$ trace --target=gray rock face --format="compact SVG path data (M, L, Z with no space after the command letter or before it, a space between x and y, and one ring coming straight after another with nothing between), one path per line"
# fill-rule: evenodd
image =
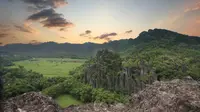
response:
M123 112L125 108L126 107L122 104L111 105L103 104L98 103L100 104L98 104L94 103L92 104L88 104L80 106L77 106L69 107L65 109L64 108L64 112Z
M4 112L59 112L59 108L57 104L52 100L51 99L51 98L44 96L39 93L35 92L29 92L31 93L26 93L22 95L12 98L8 100L4 103L3 102L3 106Z
M200 85L195 81L190 81L174 80L170 82L158 82L153 83L153 85L147 87L142 91L141 91L137 94L133 94L131 98L130 99L130 103L127 105L118 104L109 106L104 104L89 104L81 106L73 107L70 108L70 110L66 109L65 108L65 112L200 112Z
M200 85L195 81L189 80L191 81L172 80L174 81L168 82L156 82L151 86L148 87L142 91L137 94L133 95L132 96L129 107L131 109L128 111L141 112L200 112Z
M65 109L61 110L60 110L58 106L53 100L38 93L33 92L24 94L14 98L9 99L6 103L5 101L4 108L5 112L200 112L200 84L196 81L192 80L191 78L187 78L187 80L175 80L168 82L154 82L153 85L148 86L137 94L133 94L131 98L130 99L130 103L126 105L122 104L108 105L95 103L82 105L80 106L71 106Z

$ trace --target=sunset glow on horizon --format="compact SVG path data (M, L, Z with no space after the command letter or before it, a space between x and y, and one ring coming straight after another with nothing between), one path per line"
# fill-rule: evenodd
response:
M166 0L106 0L39 0L0 0L0 41L1 45L16 43L46 42L51 41L62 43L68 42L69 43L83 43L88 42L101 43L106 42L111 40L115 40L131 38L135 38L143 31L150 29L158 28L172 30L181 33L194 36L200 36L199 28L200 30L200 0L174 0L172 1Z

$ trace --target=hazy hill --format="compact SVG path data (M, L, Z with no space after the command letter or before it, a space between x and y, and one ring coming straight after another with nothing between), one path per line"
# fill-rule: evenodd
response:
M170 31L161 29L155 29L153 30L145 31L140 34L137 38L133 39L122 39L124 40L111 41L107 43L100 44L92 43L76 44L66 43L58 44L60 43L50 42L42 43L37 45L29 44L11 44L0 47L0 52L3 52L2 51L16 54L32 56L42 56L46 57L65 56L93 56L96 52L96 51L100 49L105 48L113 50L117 52L123 52L133 46L142 47L147 45L148 44L153 44L156 46L162 47L163 45L167 45L168 47L175 46L179 46L196 49L199 49L200 43L200 39L199 37L189 36Z

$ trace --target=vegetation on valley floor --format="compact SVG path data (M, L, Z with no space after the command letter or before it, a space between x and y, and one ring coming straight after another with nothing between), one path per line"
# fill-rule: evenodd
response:
M58 62L58 68L53 66L57 63L51 65L47 65L46 60L44 65L39 61L42 67L34 67L38 64L32 65L24 64L26 69L37 68L33 71L41 72L39 68L43 68L43 66L47 66L49 72L56 74L50 76L56 76L58 72L61 76L65 76L65 69L71 70L68 75L68 77L43 77L49 73L42 72L44 76L42 74L27 70L22 67L18 68L2 68L1 70L4 80L4 97L7 98L21 94L30 91L42 91L42 93L50 96L56 98L64 94L68 94L83 102L92 102L96 101L109 103L120 102L126 102L126 95L140 90L141 86L152 82L151 78L155 76L158 80L170 80L176 78L182 78L186 76L191 76L193 79L200 80L200 38L196 37L192 37L165 30L149 30L148 32L144 32L139 35L139 37L133 40L124 40L115 42L111 42L103 45L111 45L111 48L120 48L120 50L110 50L104 49L97 52L96 56L90 58L85 63L81 62L75 70L69 69L73 65L68 65L69 61L65 63ZM4 66L13 65L12 61L6 59L1 61L1 65ZM13 62L16 64L22 64L23 62ZM117 53L114 51L121 51ZM50 58L49 61L53 61Z
M47 77L58 77L56 76L64 77L68 76L68 73L75 68L83 64L85 60L86 59L78 59L62 58L34 58L34 59L19 61L13 63L16 65L12 67L24 66L25 69L40 73Z

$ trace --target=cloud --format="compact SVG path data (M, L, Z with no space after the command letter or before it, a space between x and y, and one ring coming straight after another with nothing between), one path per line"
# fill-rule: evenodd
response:
M80 34L80 36L89 37L91 36L89 35L93 32L90 30L86 30L84 33Z
M27 33L36 33L37 31L29 26L27 25L19 26L21 25L14 25L15 28L19 31Z
M29 4L29 8L32 7L32 9L37 9L35 8L39 9L52 8L56 8L64 6L68 4L65 0L20 0L27 4Z
M36 40L32 40L28 43L34 45L36 45L43 43Z
M34 14L30 15L27 19L27 21L39 21L43 26L48 28L55 27L66 27L73 26L73 24L65 19L63 16L63 14L56 13L54 9L67 5L69 3L65 0L19 0L21 1L27 4L28 4L28 6L27 8L29 12L35 12ZM15 1L13 0L8 0L11 1ZM17 27L20 29L23 29L21 28ZM59 31L63 31L65 30L61 30ZM23 31L25 31L24 29Z
M190 16L192 15L190 14L184 16L188 18L183 20L185 21L181 22L185 24L182 24L181 29L182 32L187 34L190 35L195 36L199 36L200 34L199 30L200 28L200 16L198 15L194 15Z
M11 29L9 25L1 24L0 25L0 38L10 37L11 35L11 31L10 33Z
M3 45L2 41L1 43L0 41L0 45Z
M59 16L57 17L61 16L61 14L57 14L54 9L50 8L52 9L46 9L33 14L30 16L29 16L27 20L36 21L44 19L47 19L51 17L55 17Z
M9 25L1 24L0 25L0 31L5 33L6 32L10 30L10 26Z
M38 11L38 8L32 7L33 6L28 6L27 8L28 12L33 12L34 13Z
M197 3L191 7L186 8L184 11L186 13L191 11L195 11L200 10L200 2Z
M59 38L66 39L68 38L62 37Z
M129 30L124 33L127 34L134 32L131 30Z
M59 31L66 31L66 29L64 28L60 28Z
M10 34L4 33L0 33L0 38L4 38L8 36Z
M63 15L58 13L56 13L54 9L50 8L51 9L45 9L34 14L28 17L27 21L38 21L43 24L44 27L49 27L47 28L56 27L68 27L73 26L73 23L69 22L64 18L63 19Z
M87 30L86 29L85 34L91 34L93 32L89 30Z
M200 34L199 30L200 28L200 18L199 14L200 10L200 2L197 2L197 3L192 6L191 6L184 10L184 12L180 18L176 21L176 26L179 26L178 30L182 33L194 36L199 36Z
M195 21L197 22L195 23L200 24L200 19Z
M93 39L103 39L109 41L110 41L110 38L108 37L113 36L117 36L118 34L114 32L112 33L106 33L96 37Z
M10 27L8 25L0 24L0 28L5 28Z

